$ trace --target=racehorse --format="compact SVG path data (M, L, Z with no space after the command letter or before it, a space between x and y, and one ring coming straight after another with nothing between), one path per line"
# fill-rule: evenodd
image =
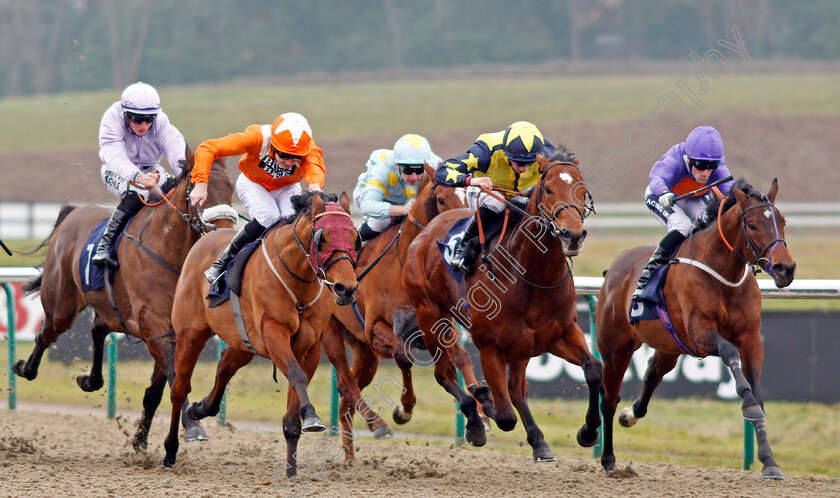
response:
M348 305L353 301L357 288L355 272L355 249L360 240L349 214L349 197L343 192L337 205L335 195L309 192L291 198L297 214L293 223L274 226L264 234L260 245L243 269L240 294L231 293L231 299L211 308L206 298L210 287L203 274L236 232L232 230L219 231L201 240L188 255L175 292L172 316L176 338L175 381L171 390L172 414L170 430L164 444L166 451L163 465L174 466L178 449L178 427L182 406L191 388L192 372L205 343L215 334L228 345L217 368L215 384L210 394L187 409L187 416L194 420L217 414L225 388L237 370L251 361L256 353L269 358L289 381L287 411L283 419L283 429L287 444L288 477L296 475L298 441L301 433L326 430L309 399L306 387L313 375L320 359L321 337L331 315L333 305ZM333 295L332 301L324 291L326 286ZM241 306L232 306L235 298Z
M416 401L411 374L412 360L409 356L410 346L405 344L406 334L412 332L405 317L412 314L410 301L403 290L401 269L405 264L409 245L429 221L441 212L464 207L464 190L438 185L433 181L434 169L427 165L426 172L417 186L417 199L408 216L399 224L390 227L367 244L358 259L357 278L359 282L357 304L363 319L363 326L349 307L336 307L322 342L326 354L336 369L338 391L341 395L340 415L345 443L345 459L354 458L354 446L348 436L352 434L352 421L357 404L375 438L387 437L392 434L388 425L362 400L360 391L370 384L377 370L378 358L394 358L402 373L401 398L393 410L393 419L399 424L406 424L411 418ZM458 344L453 347L457 364L469 384L475 384L476 380L469 354ZM353 355L352 373L349 366L345 349L345 341L350 348Z
M35 340L35 347L27 361L18 361L14 367L15 374L30 380L36 378L42 355L59 336L71 327L78 313L88 305L95 311L91 332L93 343L93 363L90 375L81 375L76 378L77 383L86 393L98 390L103 386L102 365L105 338L112 331L121 331L144 341L155 362L150 385L146 390L143 401L143 412L132 446L138 451L147 447L148 432L167 380L172 381L171 361L174 356L174 343L171 337L171 312L175 285L182 265L190 248L211 226L204 222L216 221L221 226L233 226L237 214L230 205L233 188L221 159L213 164L209 181L209 195L203 215L190 207L189 199L193 153L187 148L187 163L176 180L178 185L170 193L171 201L144 205L128 225L117 253L120 266L113 274L113 304L107 288L82 292L82 277L79 266L80 254L91 249L86 246L87 238L97 224L110 216L112 210L102 205L63 206L51 234L36 250L48 245L41 275L25 285L24 290L29 293L40 291L40 300L46 316ZM190 441L208 438L198 423L185 424L185 439ZM156 199L153 192L149 201Z
M512 430L516 424L515 407L523 421L535 461L550 461L554 458L531 414L527 402L526 366L530 358L549 352L582 367L590 393L586 422L578 432L577 439L582 446L592 446L596 441L600 424L598 398L601 382L601 365L589 350L577 321L574 282L566 258L580 253L586 233L582 221L593 208L590 195L582 178L577 158L564 146L549 159L539 157L541 178L533 189L521 223L501 235L497 244L465 279L463 289L448 273L436 241L443 240L452 223L470 212L452 211L437 216L410 246L407 258L417 263L404 267L404 285L415 307L418 323L429 351L435 359L435 379L458 401L467 419L466 441L478 447L486 443L485 429L478 415L475 400L458 385L449 350L459 336L449 325L449 319L455 317L468 329L479 352L484 375L492 393L495 410L482 403L486 412L504 432Z
M796 266L784 241L784 218L774 205L778 187L775 178L768 193L764 196L742 179L737 181L725 199L714 198L689 238L676 253L677 263L670 266L664 286L665 301L674 332L668 332L659 320L643 320L631 325L629 321L630 295L643 268L654 250L654 245L633 248L620 254L609 268L599 295L596 316L597 344L604 366L602 413L605 420L602 465L608 473L616 467L613 446L613 420L623 377L634 351L644 342L655 349L644 377L642 393L632 406L621 410L618 422L628 428L645 416L652 393L683 353L698 357L719 356L731 371L739 395L743 400L742 409L743 417L753 423L758 443L758 455L763 464L762 477L782 479L783 475L775 461L765 432L763 403L760 393L760 376L763 358L763 348L760 330L761 293L752 269L757 265L765 269L780 289L793 281Z

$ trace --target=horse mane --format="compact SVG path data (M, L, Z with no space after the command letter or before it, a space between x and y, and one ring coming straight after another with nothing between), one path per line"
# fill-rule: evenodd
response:
M722 199L714 195L713 198L706 208L697 219L692 229L692 233L705 229L717 221L717 215L722 201L724 203L722 212L726 212L737 202L734 193L734 189L737 188L743 192L749 197L762 201L768 201L766 196L752 186L743 178L739 178L732 187L726 197Z
M312 201L316 193L324 203L333 202L338 202L338 195L315 191L307 191L300 194L292 196L290 200L295 211L295 215L307 216L311 217L312 205Z
M572 160L576 158L575 154L570 150L566 144L559 143L554 153L549 159L551 162L555 162L559 161L564 162L572 162Z

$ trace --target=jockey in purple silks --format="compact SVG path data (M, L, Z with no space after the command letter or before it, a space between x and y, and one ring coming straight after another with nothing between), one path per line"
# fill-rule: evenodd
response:
M724 151L723 140L715 128L708 126L700 126L690 132L685 142L674 145L653 166L649 175L649 184L645 192L645 203L653 215L669 232L661 241L643 271L631 299L638 302L653 270L667 263L671 254L689 235L693 222L704 212L709 200L706 190L680 200L675 200L679 196L689 193L730 175L724 161ZM729 181L717 186L721 193L726 195L729 191L734 181Z

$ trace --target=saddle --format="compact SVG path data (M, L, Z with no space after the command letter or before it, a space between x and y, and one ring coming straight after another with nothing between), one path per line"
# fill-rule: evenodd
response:
M97 290L105 287L105 272L103 267L92 264L91 260L105 232L109 219L107 217L93 228L81 252L79 259L79 272L82 280L81 285L82 292ZM119 246L125 233L125 228L116 237L111 247L110 255L116 260ZM126 228L131 224L131 218L126 223ZM111 273L111 279L113 279L113 270Z
M471 273L473 269L473 261L482 253L490 254L496 246L505 224L505 215L499 215L493 219L491 223L482 226L485 242L483 250L481 243L480 236L476 236L467 241L463 252L464 260ZM454 223L443 241L438 240L438 246L447 269L458 282L462 281L463 274L451 266L450 261L455 248L463 237L471 217L466 217ZM518 225L522 218L522 214L512 209L507 218L507 230L512 230Z

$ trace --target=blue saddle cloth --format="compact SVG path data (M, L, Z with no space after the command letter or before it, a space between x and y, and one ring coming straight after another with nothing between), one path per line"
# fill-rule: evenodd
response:
M666 327L670 325L670 319L668 315L663 291L668 269L671 265L664 265L657 268L651 273L651 277L647 285L641 295L642 301L638 302L633 302L629 314L629 320L631 325L644 320L653 320L660 319L663 315L667 321Z
M82 282L82 291L91 291L100 289L105 286L104 267L102 267L92 264L91 260L96 251L96 249L106 230L109 219L107 217L94 227L89 236L84 246L79 258L79 269ZM120 232L111 248L110 253L112 258L116 259L119 245L123 237L124 232ZM113 282L113 271L111 274L111 282Z
M458 283L462 282L463 276L462 272L452 267L450 263L456 249L463 237L471 217L466 217L455 222L450 228L444 240L437 240L438 247L441 252L442 258L446 268L453 277Z

